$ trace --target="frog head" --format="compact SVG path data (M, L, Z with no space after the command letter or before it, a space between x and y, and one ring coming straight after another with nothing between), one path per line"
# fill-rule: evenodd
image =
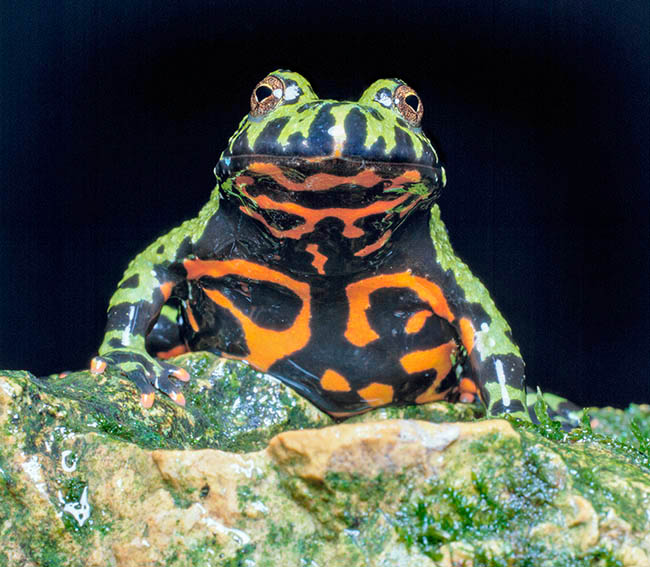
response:
M445 183L445 172L431 143L421 130L423 104L415 91L399 79L378 80L365 90L358 101L338 101L318 98L308 81L298 73L281 70L270 74L254 87L250 101L250 111L231 138L214 172L227 196L235 198L241 211L258 220L278 239L317 240L316 231L329 223L328 233L337 232L348 244L352 254L363 255L381 247L414 209L431 205Z

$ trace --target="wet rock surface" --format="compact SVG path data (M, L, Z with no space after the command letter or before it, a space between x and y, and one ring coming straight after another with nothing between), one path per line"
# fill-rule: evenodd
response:
M644 567L650 566L650 463L647 444L650 426L650 406L634 406L627 410L593 410L591 426L566 434L551 423L534 426L500 420L476 420L473 407L442 404L380 410L337 424L277 381L237 363L195 352L175 360L192 373L185 409L159 397L151 410L141 409L133 386L118 375L95 377L85 372L39 380L25 372L0 372L0 565L19 566L310 566L430 566L536 565L563 566L618 565Z

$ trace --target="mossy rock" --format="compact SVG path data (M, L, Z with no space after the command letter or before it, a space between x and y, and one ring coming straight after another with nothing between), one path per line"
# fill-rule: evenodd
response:
M184 409L159 396L151 410L141 409L135 388L119 374L72 373L64 377L36 378L26 372L0 372L0 559L0 566L210 565L229 566L453 566L650 566L650 460L648 456L650 407L632 405L628 410L592 409L582 427L568 434L548 418L539 425L516 421L480 420L474 406L445 404L381 409L338 424L278 381L242 364L195 352L173 360L191 372L192 380L183 390L187 403Z

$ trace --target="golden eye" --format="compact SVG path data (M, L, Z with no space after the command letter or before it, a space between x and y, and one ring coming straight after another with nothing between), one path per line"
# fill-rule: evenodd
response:
M401 115L411 126L419 126L421 122L423 114L423 105L417 93L411 88L406 85L400 85L395 91L393 96L394 104Z
M285 86L282 80L272 75L269 75L255 86L250 100L251 108L250 114L255 117L263 116L271 111L279 105L284 96Z

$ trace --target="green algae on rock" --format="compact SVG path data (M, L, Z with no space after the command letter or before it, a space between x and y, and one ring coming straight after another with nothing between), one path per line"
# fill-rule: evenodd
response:
M173 361L188 370L194 378L184 391L188 406L183 409L162 396L150 410L143 411L133 384L118 373L107 373L97 376L85 371L72 373L62 377L36 378L26 372L4 372L29 400L28 407L32 409L25 417L23 425L32 444L36 441L31 438L41 434L43 428L56 421L58 425L79 432L103 432L114 438L132 442L147 448L213 448L236 451L248 451L263 448L273 435L288 429L325 426L333 423L332 419L271 376L257 371L243 363L222 359L207 353L200 352L179 356Z
M225 362L200 352L177 359L194 377L186 389L186 409L159 398L151 411L140 408L131 385L114 374L97 379L82 371L63 378L37 379L25 372L0 372L0 565L19 566L278 566L520 566L646 566L650 564L650 465L642 449L649 421L643 406L635 406L626 414L613 412L619 439L602 436L609 412L592 410L592 425L568 434L548 423L535 426L498 420L473 421L472 407L434 404L411 408L381 409L337 425L277 381L237 363ZM625 427L625 420L637 422L638 438Z
M610 408L592 408L588 411L592 421L593 431L616 439L631 446L636 448L650 458L650 404L632 404L625 410Z

